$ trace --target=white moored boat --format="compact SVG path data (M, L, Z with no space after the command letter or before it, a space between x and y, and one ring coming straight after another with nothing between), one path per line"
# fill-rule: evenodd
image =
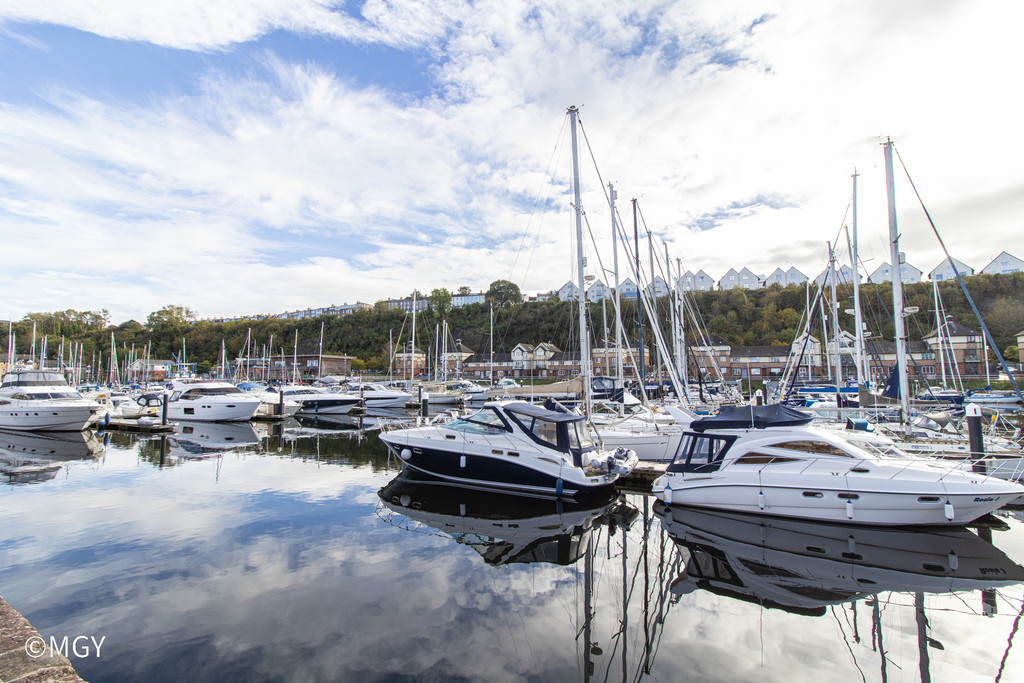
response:
M414 400L413 395L407 392L388 388L380 384L371 382L350 382L344 385L347 393L355 395L363 400L363 404L368 408L404 408L406 404Z
M598 451L583 416L551 410L521 401L487 402L481 409L448 422L382 432L380 437L406 466L450 482L545 496L572 497L609 489L620 476L630 473L637 461L635 453L622 449L614 451Z
M167 416L173 420L212 421L249 421L261 404L260 398L241 390L235 385L222 381L196 381L174 380L167 404Z
M0 428L15 430L66 431L81 431L96 419L101 406L97 402L86 398L70 386L60 372L43 370L17 370L5 374L0 388Z
M959 463L873 454L837 433L809 426L810 416L780 405L734 408L712 417L694 421L675 459L651 487L655 495L665 503L845 523L889 525L962 525L996 509L1024 494L1024 486L970 471Z

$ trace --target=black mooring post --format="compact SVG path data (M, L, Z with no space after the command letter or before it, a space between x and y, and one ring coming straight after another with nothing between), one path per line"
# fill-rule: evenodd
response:
M970 450L970 456L974 462L972 466L972 471L984 473L987 472L987 466L983 460L984 456L984 446L982 433L981 414L981 409L977 404L971 403L965 406L966 419L968 427L969 446Z

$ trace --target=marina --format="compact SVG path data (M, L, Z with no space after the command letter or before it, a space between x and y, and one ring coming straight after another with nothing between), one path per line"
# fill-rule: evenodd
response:
M3 478L0 507L0 595L45 637L105 636L101 656L68 657L79 677L91 681L272 680L787 680L803 676L836 680L1016 680L1024 671L1024 658L1016 644L1024 597L1024 511L1003 507L978 526L914 530L847 526L669 506L627 485L579 502L485 492L412 477L378 437L380 425L414 417L391 412L320 422L180 423L172 436L109 432L79 438L85 444L48 457L42 452L51 435L16 434L22 452L60 466L48 479ZM4 456L13 458L14 442L3 441Z

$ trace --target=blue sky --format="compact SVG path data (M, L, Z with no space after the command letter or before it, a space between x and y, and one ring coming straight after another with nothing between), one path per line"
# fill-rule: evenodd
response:
M1020 3L1001 1L742 2L639 0L605 8L585 2L244 0L138 3L125 0L12 1L0 7L0 318L19 318L32 311L108 309L115 324L171 304L185 304L205 317L274 312L400 296L437 287L485 289L496 278L512 279L527 293L557 288L574 275L566 107L578 105L590 150L583 153L584 210L595 241L587 244L588 272L609 281L611 223L601 181L616 183L621 218L631 227L630 199L636 197L661 252L719 279L730 266L765 274L794 265L812 278L827 265L827 245L849 221L851 174L857 169L861 255L868 273L889 259L881 142L891 135L954 257L979 270L1004 249L1024 258L1024 175L1015 66L1022 60L1014 32L1024 16ZM943 257L901 170L897 168L897 201L904 250L910 263L928 273Z

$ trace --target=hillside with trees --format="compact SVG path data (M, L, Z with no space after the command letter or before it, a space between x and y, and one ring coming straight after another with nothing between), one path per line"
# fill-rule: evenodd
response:
M47 335L48 358L55 359L61 340L81 345L84 360L109 357L111 338L119 349L150 347L151 359L172 359L184 346L190 362L198 362L200 371L213 367L220 355L222 342L229 358L238 357L249 339L253 354L291 355L298 331L298 353L316 353L323 324L323 353L353 355L355 369L386 370L394 346L409 342L413 316L379 302L373 308L342 317L328 317L298 320L275 318L217 323L199 320L195 312L184 305L168 305L150 314L144 323L132 320L113 325L106 310L31 313L12 325L18 353L25 354L30 350L33 323L37 339ZM550 301L522 303L517 285L499 279L488 289L488 303L451 307L452 295L446 289L434 289L427 297L431 309L416 314L417 348L433 352L436 328L445 319L453 337L479 353L487 353L492 342L490 310L493 302L494 329L493 346L496 353L508 353L519 343L550 342L567 351L578 347L577 303ZM801 330L808 301L814 302L817 288L772 286L765 289L687 293L707 332L720 337L733 346L788 345ZM1024 328L1024 272L1004 275L978 275L965 281L1001 352L1014 351L1009 360L1016 361L1016 333ZM874 338L893 339L891 284L867 284L861 290L863 317ZM934 300L931 282L904 285L906 306L919 309L907 318L908 339L921 339L935 328ZM981 330L957 281L939 282L939 293L947 315L964 326ZM587 305L590 328L599 341L606 323L610 337L614 337L614 305L609 301ZM846 286L838 292L841 328L852 330L852 291ZM635 300L622 302L623 329L635 340L637 325ZM668 301L657 302L664 330L668 316ZM822 317L817 314L812 334L821 337ZM6 357L7 338L0 341Z

